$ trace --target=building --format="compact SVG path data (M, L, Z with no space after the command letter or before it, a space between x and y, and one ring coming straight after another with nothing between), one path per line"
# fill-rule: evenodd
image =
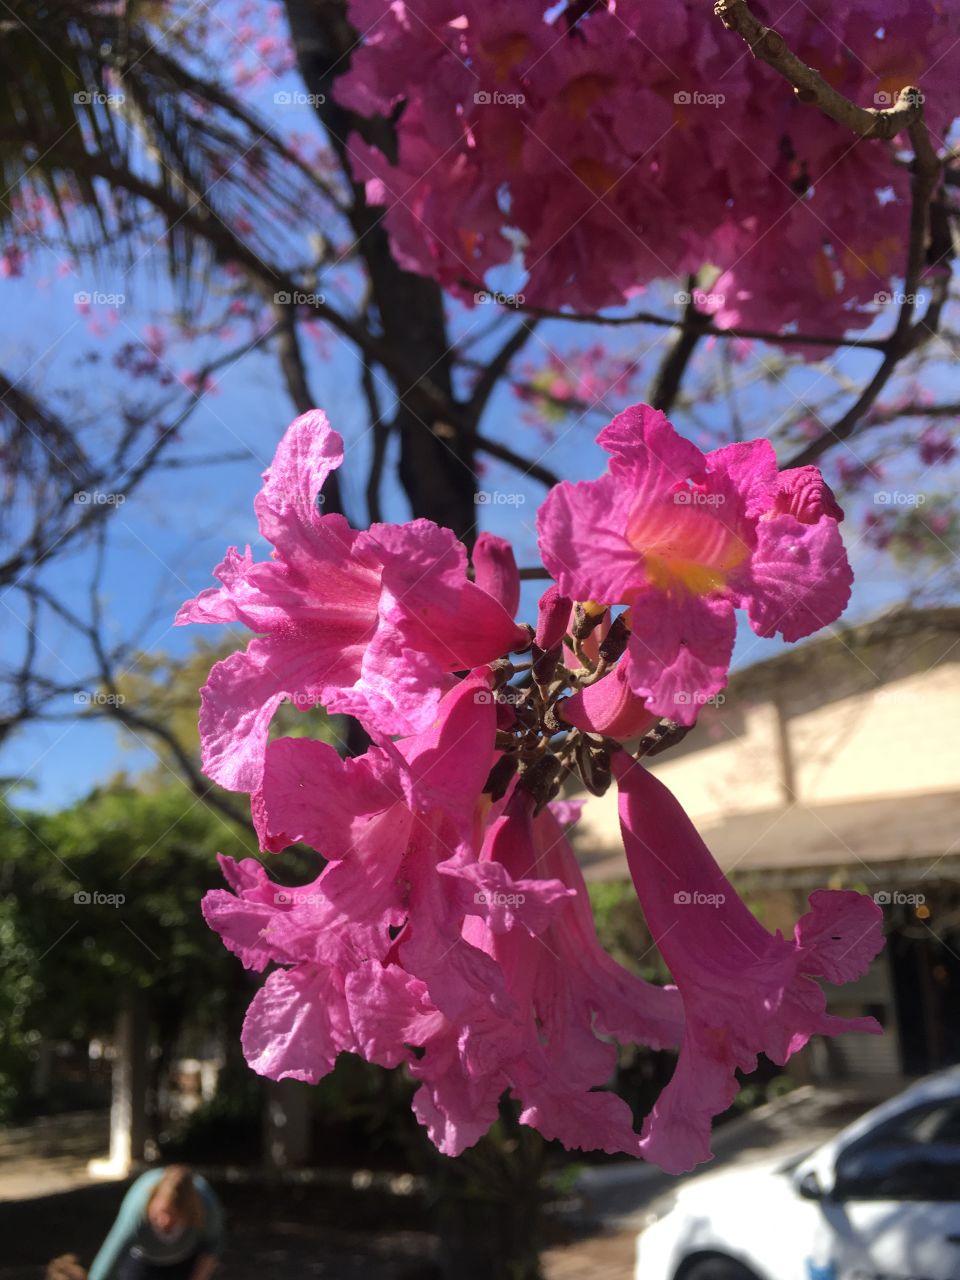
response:
M854 887L875 896L887 915L888 945L866 979L828 994L830 1011L842 1015L873 1013L887 1029L884 1038L851 1036L811 1045L798 1069L817 1075L891 1076L923 1073L960 1058L960 608L897 611L872 623L813 640L734 674L724 695L703 710L697 729L650 765L682 802L722 867L768 928L790 931L814 887ZM615 793L589 800L573 834L587 881L629 879L617 823Z

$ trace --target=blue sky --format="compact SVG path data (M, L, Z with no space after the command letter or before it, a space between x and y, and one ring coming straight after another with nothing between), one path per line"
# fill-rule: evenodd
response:
M139 635L140 648L177 655L188 653L195 635L171 626L180 601L211 584L211 572L227 545L251 542L261 556L269 551L258 540L251 502L277 441L294 414L271 356L255 351L218 376L216 391L201 402L174 449L183 457L248 450L245 462L158 474L113 513L102 608L116 636ZM0 369L25 375L24 385L56 398L62 413L99 413L109 423L120 395L136 391L128 376L113 367L108 355L122 342L137 339L158 313L169 313L175 301L154 263L127 274L107 268L59 272L54 258L40 258L24 278L4 281L6 307L0 319ZM32 724L10 739L0 754L0 776L23 780L18 799L32 806L53 807L68 803L120 768L135 770L152 762L150 753L103 722L75 719L69 723ZM347 458L341 474L348 510L360 516L369 442L355 354L343 341L330 334L326 357L306 346L315 396L346 440ZM500 389L487 410L482 431L542 461L561 476L574 479L599 473L604 463L591 438L606 417L596 414L561 424L549 445L520 422L520 404L508 389ZM512 537L520 564L537 564L534 517L542 486L491 460L482 486L519 495L523 502L486 506L479 513L482 527ZM850 617L864 617L905 596L918 576L896 570L888 558L866 548L852 529L852 557L858 577ZM535 359L604 337L621 350L649 351L651 363L669 339L663 330L613 331L550 323L531 340L526 355ZM751 425L762 433L766 400L774 420L798 395L815 394L821 373L813 366L790 375L790 391L759 384L748 401ZM51 626L42 632L45 662L57 679L81 681L90 665L65 626ZM84 604L91 567L89 550L79 549L52 566L46 580L66 604ZM14 590L1 598L0 625L5 654L17 654L23 636L24 603ZM742 628L736 657L739 664L769 657L777 647ZM175 350L170 360L178 368L199 367L221 348L202 338L189 350ZM126 295L122 307L96 307L85 317L73 303L77 290ZM389 472L384 487L384 518L402 520L410 515L396 479ZM876 363L876 355L851 354L839 358L853 376ZM526 584L521 617L534 618L538 586ZM490 317L481 308L458 318L460 325L485 327ZM665 310L673 287L664 286L662 297L648 297L652 309ZM714 406L703 414L710 429L721 426L722 411ZM100 351L101 360L89 363L90 351ZM953 377L943 372L944 391Z

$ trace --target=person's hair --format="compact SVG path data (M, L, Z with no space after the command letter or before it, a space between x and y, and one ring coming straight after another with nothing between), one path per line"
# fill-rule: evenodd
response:
M86 1280L87 1272L80 1264L75 1254L67 1254L55 1258L48 1264L45 1274L45 1280Z
M187 1165L171 1165L165 1169L151 1192L148 1202L148 1207L159 1197L167 1200L181 1218L190 1226L199 1230L204 1227L206 1212L203 1200L195 1185L192 1171Z

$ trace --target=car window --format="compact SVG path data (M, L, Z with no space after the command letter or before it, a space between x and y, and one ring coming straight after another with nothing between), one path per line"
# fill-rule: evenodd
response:
M883 1199L937 1201L960 1201L960 1100L946 1100L914 1109L895 1118L850 1146L837 1159L834 1195L842 1199Z

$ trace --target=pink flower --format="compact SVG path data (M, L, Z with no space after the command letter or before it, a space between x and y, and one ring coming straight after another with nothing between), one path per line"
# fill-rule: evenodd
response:
M539 928L505 928L474 918L465 925L465 936L489 952L504 974L507 990L524 1016L525 1035L523 1053L505 1070L522 1105L520 1120L567 1147L637 1153L637 1140L629 1107L613 1093L599 1090L614 1074L617 1056L611 1040L661 1049L675 1047L682 1036L683 1014L676 988L652 986L620 967L599 945L583 875L557 818L548 808L535 817L532 797L517 790L503 815L489 827L481 857L501 866L518 884L534 873L540 882L566 885L570 899Z
M422 519L403 525L375 525L363 533L353 530L341 515L321 513L322 485L343 458L342 441L320 410L300 416L285 433L255 501L260 533L276 548L270 561L255 563L249 546L242 555L232 546L216 573L223 586L206 590L180 608L177 624L242 622L258 634L246 648L214 666L202 694L200 725L205 773L228 789L254 792L259 785L269 725L278 703L288 698L300 709L321 703L331 711L356 715L373 734L410 733L429 725L453 671L473 669L529 642L500 602L467 578L466 550L451 532ZM501 548L498 590L505 590L509 577Z
M705 454L677 434L663 414L639 404L619 415L597 437L610 456L609 470L597 480L555 485L538 513L539 542L544 561L564 596L609 605L628 604L631 633L625 677L632 692L647 699L648 711L691 724L699 706L725 685L735 634L735 607L743 607L756 634L795 640L837 619L849 600L852 576L837 524L843 515L816 467L778 473L773 449L766 440L730 445Z
M848 1031L881 1032L873 1018L844 1019L825 1013L825 997L814 977L838 984L859 978L882 947L882 911L869 897L853 892L817 891L810 896L810 911L796 924L793 941L767 932L738 897L674 796L653 775L621 752L613 765L620 789L620 819L629 866L647 923L681 993L687 1025L675 1074L644 1123L639 1153L672 1173L682 1172L710 1157L710 1119L730 1106L737 1091L735 1070L753 1071L760 1051L780 1066L814 1034L834 1035Z

